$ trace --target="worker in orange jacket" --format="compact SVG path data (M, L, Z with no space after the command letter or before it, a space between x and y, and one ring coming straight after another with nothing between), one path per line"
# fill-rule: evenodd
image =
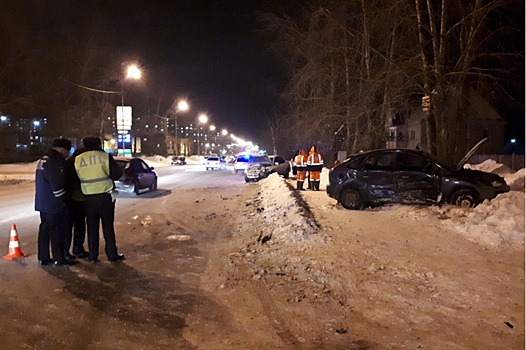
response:
M320 188L320 176L323 166L323 157L317 151L316 147L312 145L309 155L307 159L307 169L309 172L309 178L312 190L318 191Z
M296 169L297 177L297 190L303 190L303 185L306 177L307 167L307 158L306 151L302 149L299 153L295 158L294 160L294 164L293 164Z

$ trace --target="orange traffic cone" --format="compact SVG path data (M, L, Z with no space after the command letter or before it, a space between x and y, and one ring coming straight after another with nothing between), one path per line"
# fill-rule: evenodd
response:
M23 254L20 248L16 226L15 224L12 224L10 235L9 250L8 254L3 257L5 259L15 259L25 257L28 255Z

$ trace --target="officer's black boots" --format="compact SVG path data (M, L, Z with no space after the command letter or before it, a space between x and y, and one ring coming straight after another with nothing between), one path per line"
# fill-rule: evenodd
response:
M303 185L304 181L297 181L297 190L303 190Z

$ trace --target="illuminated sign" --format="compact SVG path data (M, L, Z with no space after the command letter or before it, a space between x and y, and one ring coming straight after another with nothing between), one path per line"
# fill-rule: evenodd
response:
M117 106L116 108L117 130L121 131L130 130L132 125L132 107L130 106Z

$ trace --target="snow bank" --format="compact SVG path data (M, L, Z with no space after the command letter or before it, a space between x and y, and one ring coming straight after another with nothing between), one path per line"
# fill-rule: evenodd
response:
M490 201L485 201L467 213L467 216L451 220L450 225L454 227L458 232L465 233L471 239L483 243L492 245L509 244L517 243L524 244L525 232L525 209L524 192L513 191L498 196Z
M147 162L148 165L155 167L160 167L171 166L172 156L166 157L158 155L153 155L155 156L141 156L140 158ZM204 157L191 156L190 157L186 157L186 160L187 164L202 164Z
M303 205L298 205L302 200L296 191L292 190L285 180L277 174L274 173L265 179L261 180L261 207L263 211L261 216L268 226L272 227L273 235L273 240L295 241L304 239L308 235L314 233L318 230L318 226L312 216Z
M520 191L525 192L525 169L521 169L515 173L512 173L504 176L506 183L510 186L510 190L513 191Z
M525 170L524 168L514 173L510 168L491 159L488 159L482 163L474 165L468 164L465 165L464 168L483 171L497 174L503 177L508 185L510 186L511 191L525 191Z
M171 166L171 157L166 157L158 155L154 155L156 156L145 156L139 157L142 159L151 167L162 167Z
M479 164L471 165L473 164L466 164L465 163L464 168L468 169L479 170L483 171L497 174L501 176L503 176L509 174L513 172L511 169L504 165L496 162L495 160L489 159Z
M0 165L0 182L17 181L34 181L36 168L38 161L27 163L1 164Z

